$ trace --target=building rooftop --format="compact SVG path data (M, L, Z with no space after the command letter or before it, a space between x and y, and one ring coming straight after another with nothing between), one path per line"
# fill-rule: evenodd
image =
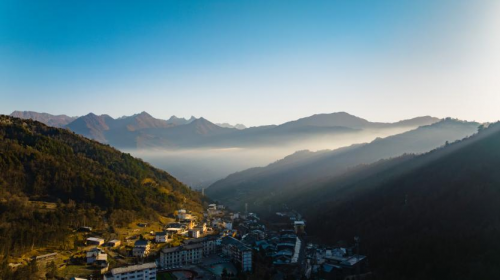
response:
M252 250L240 241L232 237L228 236L222 238L221 243L224 245L231 245L236 247L241 251L243 251Z
M367 256L358 255L354 255L341 262L341 265L348 266L353 266L357 264L359 262L365 259L366 257Z
M55 257L58 254L56 253L50 253L48 254L40 255L33 258L37 260L47 258Z
M183 228L181 227L176 228L170 227L165 230L170 231L175 231L175 232L183 230Z
M150 241L148 240L137 240L134 244L134 246L138 247L139 246L146 246L150 244Z
M185 240L183 243L187 245L189 244L193 244L200 243L211 240L214 240L218 238L215 236L207 236L205 237L197 238Z
M191 244L179 246L167 248L166 247L161 250L164 253L168 253L185 250L191 250L201 248L203 248L203 244L199 243L195 244Z
M125 267L115 268L111 270L111 273L114 274L121 274L130 272L135 271L149 269L155 268L157 267L156 263L144 263L146 264L134 265Z
M92 241L97 242L104 241L104 239L95 237L91 237L87 238L87 241Z

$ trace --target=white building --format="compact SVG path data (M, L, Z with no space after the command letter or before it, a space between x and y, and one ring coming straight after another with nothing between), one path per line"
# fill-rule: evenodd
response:
M203 244L190 244L192 245L187 245L168 248L163 248L160 252L160 260L159 265L164 268L189 264L194 264L200 262L203 256Z
M208 209L212 210L216 210L217 209L217 205L215 204L209 204L208 207Z
M158 243L166 243L170 241L169 237L169 233L165 231L163 232L156 232L155 235L155 242Z
M89 245L95 245L99 246L103 244L104 244L104 239L100 238L92 237L90 237L86 239L86 244Z
M86 255L87 260L87 264L93 264L98 261L100 264L105 266L106 263L107 265L107 254L104 253L104 251L98 248L93 248L87 252Z
M165 230L169 233L176 234L182 234L185 230L184 228L180 227L170 227Z
M104 275L104 280L124 280L128 279L141 280L156 280L156 276L157 268L156 263L145 263L145 264L116 268L113 269L109 272Z

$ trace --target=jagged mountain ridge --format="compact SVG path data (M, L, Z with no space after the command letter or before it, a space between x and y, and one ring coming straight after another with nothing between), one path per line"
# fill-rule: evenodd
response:
M63 126L77 133L104 143L123 149L139 149L155 147L159 148L174 149L208 147L222 148L262 146L273 146L303 141L317 137L354 134L365 129L385 129L406 127L409 129L435 122L439 120L431 117L420 117L395 123L372 123L368 121L342 112L338 113L316 115L279 125L264 126L241 129L243 127L222 127L202 118L197 119L193 117L186 119L173 116L168 120L157 119L145 112L136 115L115 119L107 115L96 115L92 113L75 119L75 120Z

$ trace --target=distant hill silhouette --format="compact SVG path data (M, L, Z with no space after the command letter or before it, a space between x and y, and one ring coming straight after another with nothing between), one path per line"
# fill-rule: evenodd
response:
M39 113L31 111L15 111L11 113L11 116L18 118L26 119L30 119L38 121L50 126L58 127L62 127L70 123L76 119L78 117L70 117L66 115L53 115L46 113Z
M263 215L272 215L272 210L268 212L268 207L287 204L290 208L300 210L307 222L306 229L311 236L333 244L340 240L352 240L353 236L361 236L361 253L368 255L377 279L496 279L500 273L500 259L497 253L500 249L499 235L500 191L500 123L497 123L464 140L449 144L422 155L408 155L367 165L360 165L337 177L274 196L260 206Z
M383 128L399 126L417 126L431 124L440 120L429 116L415 118L394 123L384 123L370 122L364 119L352 115L345 112L337 112L339 113L323 114L317 114L309 117L303 118L283 124L282 127L301 127L305 126L328 127L335 127L335 126L361 129L374 128Z
M230 175L226 178L215 183L206 189L206 194L213 198L237 208L241 207L246 202L250 204L258 203L268 197L306 186L318 181L324 180L338 175L360 164L369 164L379 160L398 156L408 153L424 153L444 145L448 142L452 142L473 134L477 131L478 123L470 122L465 122L449 119L427 126L423 126L407 132L382 139L377 139L369 144L360 144L332 151L309 152L303 151L285 158L266 167L250 169Z
M218 123L215 125L217 125L221 127L228 128L234 128L242 130L248 128L245 125L241 124L232 125L228 123Z
M411 129L423 125L431 124L439 120L431 117L420 117L395 123L374 123L343 112L337 113L315 115L279 125L273 125L247 128L241 124L233 126L226 123L217 125L203 118L197 119L193 117L187 119L174 116L167 120L157 119L145 112L138 114L115 119L108 115L96 115L92 113L77 118L61 120L64 116L39 115L33 112L23 114L15 112L20 118L35 118L46 124L57 123L59 127L64 127L86 137L123 149L163 148L168 149L197 148L209 148L279 146L310 140L319 137L355 134L364 131L379 131L400 128Z

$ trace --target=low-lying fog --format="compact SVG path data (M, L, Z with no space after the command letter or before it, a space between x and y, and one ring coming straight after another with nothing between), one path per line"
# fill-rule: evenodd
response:
M399 128L395 129L388 129L373 131L363 131L341 135L316 137L299 143L284 143L280 146L262 147L210 148L206 148L175 150L157 149L159 148L144 150L128 150L124 151L144 160L155 166L168 172L184 183L196 189L200 189L208 186L218 180L224 178L230 174L253 167L265 166L297 151L302 150L308 150L315 151L329 149L335 149L353 144L369 142L378 137L385 137L406 131L412 128Z

